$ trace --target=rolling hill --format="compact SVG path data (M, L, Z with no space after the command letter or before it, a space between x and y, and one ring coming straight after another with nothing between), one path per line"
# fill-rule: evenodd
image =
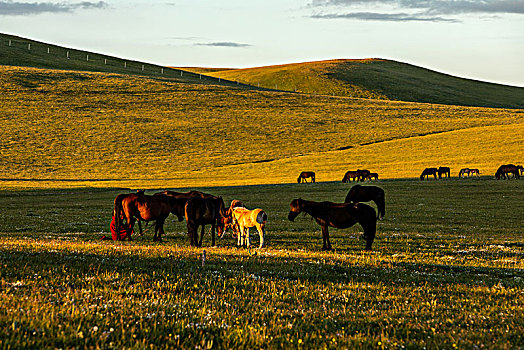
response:
M380 172L381 178L416 177L425 166L449 165L454 173L457 168L468 166L480 167L483 174L491 174L501 162L523 162L522 144L523 110L393 101L384 95L376 99L334 97L329 94L301 94L254 88L221 79L200 77L200 73L165 68L163 76L155 65L141 67L142 63L117 59L102 55L98 56L81 51L67 53L68 49L50 46L50 51L60 55L47 54L47 46L33 42L16 42L4 35L0 41L0 170L0 188L93 186L172 187L211 185L238 185L293 182L300 170L315 170L320 181L339 181L346 170L366 167ZM322 89L334 81L319 76L312 80ZM303 68L303 80L312 76ZM302 65L313 69L316 64ZM206 69L211 75L215 69Z
M524 88L489 83L455 77L401 62L379 59L365 59L363 60L335 60L303 63L233 70L223 70L207 71L209 75L261 87L306 93L362 98L366 98L470 106L512 108L524 108Z

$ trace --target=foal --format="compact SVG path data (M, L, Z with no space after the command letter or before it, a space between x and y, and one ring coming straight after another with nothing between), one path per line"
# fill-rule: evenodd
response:
M237 239L237 243L240 247L246 245L249 249L250 245L249 228L256 227L258 231L260 237L260 241L259 248L262 248L264 242L265 230L265 226L268 218L266 213L262 209L258 209L250 210L244 207L236 207L232 209L231 213L233 220L233 227L238 224L239 230Z

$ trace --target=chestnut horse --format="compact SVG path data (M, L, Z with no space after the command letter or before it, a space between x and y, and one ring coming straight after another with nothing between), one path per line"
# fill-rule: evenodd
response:
M122 223L120 218L124 218L127 222L126 229L129 237L130 236L136 220L149 222L150 221L155 221L155 228L154 241L161 241L164 233L163 225L166 219L171 212L176 200L165 195L153 196L145 195L143 192L126 195L120 195L115 198L115 203L114 212L116 223L116 231L119 232Z
M189 239L190 237L190 245L200 247L202 246L203 238L205 231L205 225L210 224L212 225L212 246L215 246L215 230L217 230L219 237L223 235L226 213L224 202L222 197L209 196L204 198L200 197L193 197L187 200L185 207L185 215ZM202 226L200 241L198 238L198 226Z
M306 179L309 178L311 178L311 182L314 183L315 183L315 172L307 172L303 171L303 173L302 171L297 179L297 183L301 183L302 182L307 183Z
M343 183L346 183L356 179L357 183L359 181L364 181L369 174L370 174L370 170L363 170L359 169L355 171L347 171L342 180Z
M375 186L366 186L356 185L351 188L346 197L344 203L352 203L373 201L377 206L378 211L377 215L377 219L382 219L385 215L385 193L383 189L379 187Z
M376 214L374 209L366 204L358 203L345 203L319 202L304 200L299 198L293 200L290 204L290 211L287 218L292 222L302 211L311 215L322 228L323 242L322 250L331 250L332 248L329 239L328 227L333 227L342 229L351 227L358 222L364 230L363 236L366 240L366 250L371 250L376 232Z
M436 180L437 178L438 169L436 168L425 168L420 176L420 180L424 180L424 178L425 176L428 180L430 175L433 175Z

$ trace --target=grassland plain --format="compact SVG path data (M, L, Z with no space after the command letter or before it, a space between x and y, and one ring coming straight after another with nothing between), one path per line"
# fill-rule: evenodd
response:
M342 157L321 181L338 180L346 170L356 167L379 166L388 171L380 175L387 178L417 176L425 160L425 155L443 149L448 156L446 165L458 168L472 165L469 161L495 169L499 161L521 163L522 154L519 142L523 137L513 130L522 130L523 110L476 108L361 99L335 98L285 93L253 91L213 85L183 84L126 75L48 70L2 66L0 70L0 120L3 126L0 132L0 175L2 187L85 186L86 182L98 186L116 186L141 187L148 184L175 187L185 186L278 183L294 181L297 172L309 166L308 157L326 158ZM418 142L416 157L407 152L402 167L398 166L398 149L383 146L380 153L373 152L385 140L397 144ZM454 149L439 142L439 138L457 130L465 130L455 138ZM370 155L369 159L357 158L361 151ZM468 136L460 146L458 136ZM287 168L278 168L283 164L288 164Z
M249 207L263 207L269 214L267 246L252 257L244 250L234 248L230 237L219 240L217 249L209 247L209 235L205 239L207 261L202 267L202 248L189 248L184 225L169 218L165 243L152 243L150 231L131 242L105 242L97 239L108 230L113 198L123 190L107 189L72 189L0 191L0 198L4 208L0 213L0 347L7 348L147 348L408 348L520 348L523 343L524 267L522 233L524 187L522 181L500 181L483 178L461 181L457 179L429 182L410 180L384 180L380 184L387 192L386 218L379 223L373 253L364 252L359 227L331 232L335 252L322 252L319 228L311 218L299 216L293 224L286 219L291 198L342 201L350 185L338 183L221 187L200 189L223 196L225 200L242 199Z

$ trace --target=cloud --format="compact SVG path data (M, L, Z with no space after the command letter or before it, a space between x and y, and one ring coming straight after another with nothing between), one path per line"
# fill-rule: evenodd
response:
M459 22L455 19L447 18L441 16L454 16L468 14L516 14L520 15L524 14L524 0L412 0L312 0L308 7L313 8L321 8L338 9L337 11L326 14L315 14L310 16L314 18L331 19L340 18L382 21L427 21L450 22ZM376 11L378 7L383 12L367 12L366 9L372 8ZM343 9L346 11L339 11Z
M223 47L232 47L236 48L243 47L248 47L252 45L247 44L231 42L213 42L211 43L197 43L194 45L200 46L204 46Z
M86 1L70 4L66 4L62 2L36 2L30 3L7 1L0 1L0 16L23 16L40 14L45 13L68 13L80 9L94 9L107 8L108 4L104 1L92 2Z
M353 19L369 21L385 21L406 22L413 21L436 22L458 22L453 19L449 19L441 17L416 15L405 13L387 13L365 12L354 12L356 13L332 14L320 14L312 15L311 18L322 19Z

